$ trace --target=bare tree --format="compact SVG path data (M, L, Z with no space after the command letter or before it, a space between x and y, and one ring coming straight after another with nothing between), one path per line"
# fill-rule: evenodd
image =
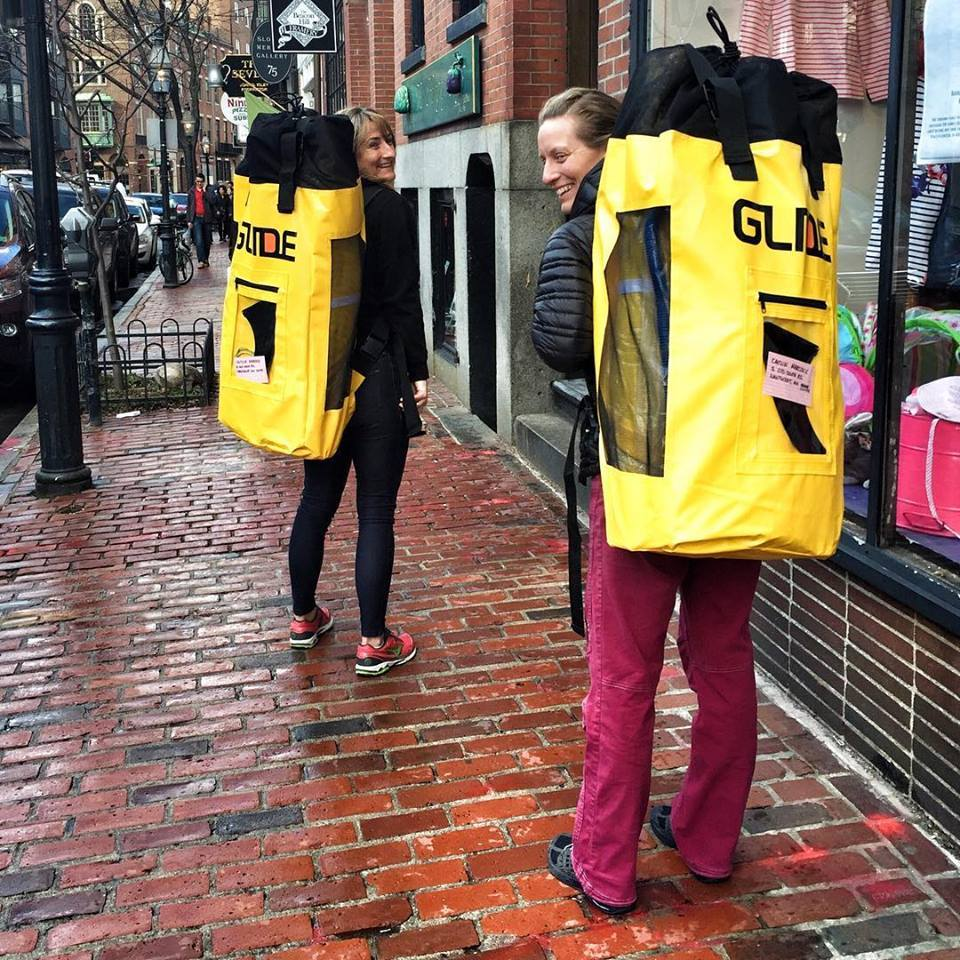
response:
M128 161L126 154L129 130L137 112L150 95L149 54L151 35L142 28L143 19L135 26L136 36L118 37L96 20L93 25L82 23L66 0L51 0L53 8L51 45L55 67L52 86L74 140L80 187L86 209L97 224L109 206ZM113 138L114 148L102 157L107 190L95 192L91 187L87 166L88 152L101 144L92 139L86 118L94 109L98 116L109 117L106 128ZM110 285L106 272L99 230L95 228L89 231L97 263L97 280L100 308L110 352L117 357L116 338ZM92 96L88 99L84 95L106 77L127 96L121 104ZM142 9L142 19L149 13Z

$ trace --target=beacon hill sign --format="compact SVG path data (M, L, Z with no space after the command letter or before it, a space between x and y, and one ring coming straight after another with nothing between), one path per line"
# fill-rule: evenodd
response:
M270 0L270 17L272 48L275 53L332 53L337 51L337 34L334 7L334 0Z

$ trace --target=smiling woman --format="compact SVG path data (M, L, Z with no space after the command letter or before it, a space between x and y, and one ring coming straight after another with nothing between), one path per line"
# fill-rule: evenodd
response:
M555 96L546 102L539 115L538 147L541 161L544 165L542 180L545 184L555 191L564 214L570 215L582 179L603 159L607 141L613 128L620 104L611 97L597 90L575 87Z
M340 112L349 117L355 128L354 146L358 168L362 179L392 188L396 178L395 164L396 156L395 138L392 129L384 117L375 111L364 107L351 107Z

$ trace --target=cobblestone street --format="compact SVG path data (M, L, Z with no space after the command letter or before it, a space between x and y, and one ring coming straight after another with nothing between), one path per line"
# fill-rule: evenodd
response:
M94 491L46 502L31 495L38 450L35 438L22 438L0 529L0 955L63 960L185 960L204 957L342 960L477 956L490 960L601 960L612 957L669 957L673 960L821 960L825 958L960 960L960 878L955 863L881 788L842 766L823 740L765 695L761 707L760 756L733 879L715 887L693 881L677 855L645 835L639 855L641 907L623 920L599 915L545 871L546 842L572 825L583 749L579 707L587 682L582 642L567 628L566 545L561 503L504 446L456 442L437 417L453 398L437 386L426 436L413 443L401 495L390 625L410 630L421 646L418 659L380 679L356 678L352 665L358 629L352 550L356 519L348 496L331 532L320 594L335 612L338 628L311 652L290 651L286 541L299 493L300 465L248 447L218 426L215 407L140 414L85 432L85 453L97 483ZM670 802L686 763L694 702L671 644L658 699L653 802ZM165 291L156 283L135 309L142 318L218 316L227 260L216 244L211 268L181 290Z

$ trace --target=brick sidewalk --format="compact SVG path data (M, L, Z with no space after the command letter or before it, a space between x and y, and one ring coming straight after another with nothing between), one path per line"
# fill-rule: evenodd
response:
M164 289L162 275L157 271L143 283L150 288L145 294L130 310L125 312L118 326L118 334L134 320L142 320L149 329L157 329L164 318L171 317L181 322L191 322L199 316L219 320L223 301L224 284L229 266L226 244L214 239L210 252L211 267L203 270L196 269L195 249L191 246L195 269L193 280L181 287Z
M97 479L97 490L51 502L36 501L29 492L37 446L28 442L17 465L18 484L0 520L0 863L0 953L61 960L183 960L206 957L342 960L478 956L490 960L573 960L658 956L680 960L959 959L960 878L944 854L862 779L844 769L817 739L770 701L761 706L760 759L733 880L707 887L691 880L675 854L646 838L640 851L641 909L622 921L598 916L543 869L546 840L571 825L582 756L579 704L586 682L581 643L565 626L565 529L558 504L506 450L460 447L430 418L428 436L414 443L402 493L391 623L411 629L422 645L419 659L383 678L358 680L351 666L358 625L351 572L355 517L348 502L331 531L323 593L337 614L339 630L312 652L289 651L285 544L298 492L299 464L262 454L224 433L210 409L146 414L85 433L86 455ZM668 800L686 763L693 698L671 648L658 699L654 794ZM155 293L140 309L192 318L216 300L226 269L216 265L197 286Z

